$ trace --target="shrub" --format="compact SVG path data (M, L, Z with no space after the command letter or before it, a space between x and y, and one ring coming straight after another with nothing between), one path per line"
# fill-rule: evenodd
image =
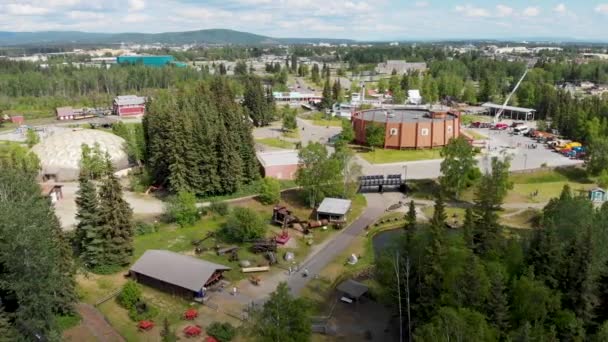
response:
M122 267L119 265L101 265L93 268L90 272L101 275L107 275L116 273L122 270Z
M603 188L604 188L608 187L608 170L602 170L598 178L598 185Z
M198 209L196 205L196 198L193 193L185 192L180 192L176 195L171 197L166 207L165 215L173 222L175 222L182 227L192 225L200 218Z
M136 304L140 301L142 291L139 285L135 281L129 280L123 287L117 298L118 303L125 308L130 310L134 308Z
M81 319L81 317L78 313L74 313L74 314L65 315L61 315L55 316L55 324L58 330L60 331L64 331L76 326L80 323Z
M220 233L225 240L232 242L243 242L247 240L259 238L263 237L266 229L266 223L253 209L237 207L232 212L226 223L222 227Z
M232 340L236 335L236 328L231 325L231 324L227 322L223 323L219 322L212 322L207 328L207 334L215 338L220 342L228 342Z
M134 321L148 320L152 319L158 315L159 311L156 307L142 301L137 301L129 310L129 317Z
M139 236L157 232L159 229L159 225L156 223L152 224L143 222L138 222L135 224L135 228L134 232L136 236Z
M228 204L224 202L212 202L209 208L210 211L216 214L222 216L227 216L230 210Z
M280 196L281 184L277 179L269 177L270 178L264 178L261 183L260 188L260 192L259 199L261 203L269 205L270 204L277 204L280 200Z

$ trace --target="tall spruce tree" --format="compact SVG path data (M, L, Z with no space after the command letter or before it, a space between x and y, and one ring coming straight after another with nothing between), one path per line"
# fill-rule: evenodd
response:
M551 289L557 289L559 284L560 276L560 268L555 266L563 264L562 249L552 221L547 220L542 227L535 228L533 234L528 252L527 259L528 264L534 267L535 274L537 278L544 281Z
M333 103L330 82L329 78L326 78L325 81L322 94L322 99L320 104L321 108L326 109L331 109Z
M133 213L131 208L128 203L124 200L122 188L118 179L114 174L114 169L109 158L107 160L109 170L101 181L99 192L99 226L102 233L101 236L104 240L103 247L103 260L98 267L105 266L123 266L129 264L133 251Z
M599 276L597 282L597 305L595 309L595 320L597 324L601 324L608 321L608 259L605 263L600 275Z
M5 312L4 308L0 303L0 342L12 342L18 340L18 336L17 332L11 324L9 319L9 315Z
M13 325L19 336L16 340L46 340L57 334L54 318L56 314L66 314L72 312L72 305L75 301L74 282L74 267L71 257L71 250L64 237L59 224L49 200L40 195L40 189L33 175L10 169L5 169L0 174L0 238L0 262L2 266L0 273L0 293L4 296L9 293L16 302L17 308L13 316Z
M508 300L504 276L502 272L498 271L494 271L489 273L490 287L490 291L487 299L485 312L486 312L490 323L500 330L503 334L508 331L510 324L509 320L510 318Z
M75 245L76 251L86 267L93 267L97 266L99 261L103 260L103 240L99 226L99 206L96 186L83 171L79 177L79 189L76 194L76 203L77 209L76 218L78 222L76 226L75 235Z
M422 321L425 321L432 317L439 307L440 301L440 297L443 287L444 274L443 263L445 257L446 251L445 222L446 218L445 207L442 195L438 194L435 203L433 216L430 222L429 230L430 240L426 248L425 255L425 262L422 272L422 283L421 294L416 311Z
M463 230L463 239L467 248L474 250L475 248L474 240L475 220L472 208L467 208L465 211L465 216L462 228Z

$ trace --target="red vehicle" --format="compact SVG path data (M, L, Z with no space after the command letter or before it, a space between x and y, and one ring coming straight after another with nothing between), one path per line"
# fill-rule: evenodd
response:
M509 128L509 125L505 123L496 123L492 128L492 129L499 130L505 130Z

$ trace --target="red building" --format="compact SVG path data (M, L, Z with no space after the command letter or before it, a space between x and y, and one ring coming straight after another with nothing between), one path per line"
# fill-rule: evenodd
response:
M145 108L146 98L134 95L127 95L125 96L119 96L114 99L113 106L113 114L120 116L139 116L145 114Z
M397 149L416 149L440 147L445 145L453 138L457 138L460 134L460 118L458 113L452 112L448 107L433 107L429 109L408 108L404 109L376 109L358 112L353 115L352 121L355 132L355 141L360 144L366 144L366 129L368 125L382 125L385 131L384 148Z
M264 177L272 177L278 179L292 180L295 179L295 175L299 167L300 162L299 160L298 151L292 150L280 150L282 151L260 152L256 154L261 165Z

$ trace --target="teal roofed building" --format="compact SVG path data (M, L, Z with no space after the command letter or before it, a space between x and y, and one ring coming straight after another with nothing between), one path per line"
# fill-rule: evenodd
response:
M185 67L187 64L180 62L176 62L174 57L169 55L144 55L140 56L134 55L136 56L121 56L117 57L117 64L142 64L146 66L157 67L162 67L171 64L180 67Z

